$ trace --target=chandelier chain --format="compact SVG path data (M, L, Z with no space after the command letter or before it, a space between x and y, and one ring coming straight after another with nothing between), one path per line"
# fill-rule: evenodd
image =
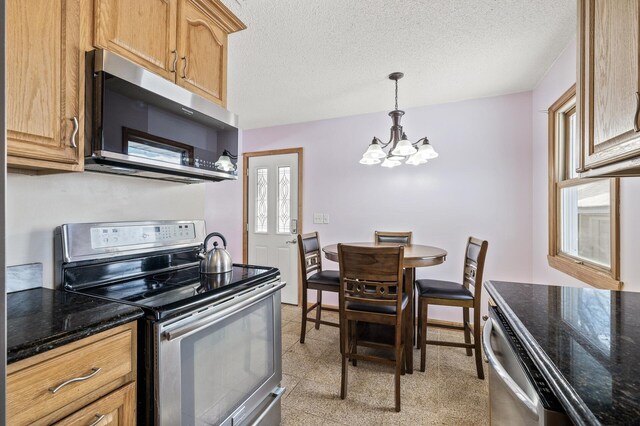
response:
M398 82L399 81L395 80L395 110L398 110Z

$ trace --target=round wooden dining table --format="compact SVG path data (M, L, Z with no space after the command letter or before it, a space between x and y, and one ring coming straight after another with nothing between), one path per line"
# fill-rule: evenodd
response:
M446 259L447 251L441 248L426 245L414 244L402 244L404 247L404 256L403 260L404 272L404 290L409 299L410 309L415 324L414 289L415 275L415 268L432 266L442 264ZM322 249L327 259L338 263L338 244L326 245ZM354 245L364 247L381 247L398 246L398 243L366 242L355 242L353 243L342 243L346 245ZM413 373L413 354L409 353L407 357L407 373ZM411 328L412 332L412 336L408 336L414 341L415 326Z

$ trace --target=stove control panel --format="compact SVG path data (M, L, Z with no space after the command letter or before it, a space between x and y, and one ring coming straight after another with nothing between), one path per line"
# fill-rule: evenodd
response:
M177 224L174 223L170 224L166 224L143 226L117 226L91 227L91 245L92 249L101 249L160 242L165 242L169 243L196 239L196 234L195 225L192 223L187 223Z

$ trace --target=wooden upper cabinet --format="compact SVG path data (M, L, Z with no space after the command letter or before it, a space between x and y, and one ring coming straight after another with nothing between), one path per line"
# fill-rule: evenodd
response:
M168 79L174 80L175 65L177 57L176 46L176 22L177 0L95 0L94 20L95 42L96 46L112 51Z
M640 4L639 0L580 0L578 10L579 15L578 86L578 110L583 152L581 170L588 176L636 175L640 173L640 72L639 60L640 50L639 38Z
M95 0L94 24L95 38L95 46L114 52L188 89L221 105L226 107L227 35L247 27L218 0Z
M195 0L180 0L180 6L178 28L179 50L181 58L177 83L191 91L214 101L222 106L226 106L226 77L227 55L227 34L217 22L212 13L204 4Z
M6 4L7 21L6 48L7 143L8 167L77 171L83 168L83 96L84 74L82 70L84 62L80 47L80 0L53 1L49 0L9 0Z

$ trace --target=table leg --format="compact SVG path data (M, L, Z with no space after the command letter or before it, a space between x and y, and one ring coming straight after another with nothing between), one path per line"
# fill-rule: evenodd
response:
M404 268L404 284L405 290L404 290L408 297L408 308L411 315L411 320L412 322L408 338L411 342L415 342L415 317L414 294L415 268ZM413 372L413 349L407 355L407 373L412 374ZM407 345L412 348L413 348L413 345Z

